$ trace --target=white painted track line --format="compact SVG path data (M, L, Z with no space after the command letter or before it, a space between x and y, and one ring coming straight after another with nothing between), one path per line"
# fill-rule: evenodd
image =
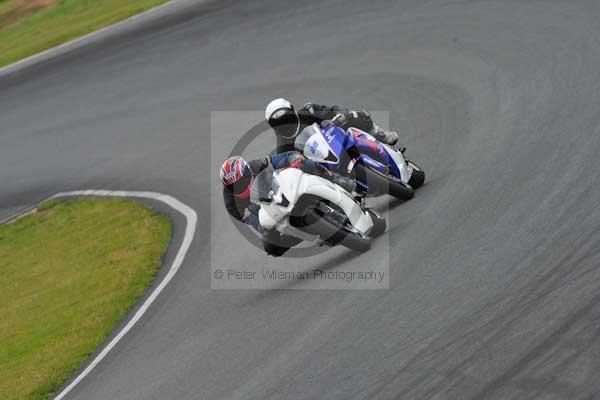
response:
M181 245L167 273L162 280L156 287L126 324L102 350L77 377L56 396L54 400L61 400L83 379L97 366L116 345L133 327L137 323L161 292L175 275L182 264L186 254L189 249L194 237L197 220L197 214L193 209L171 196L163 194L151 192L121 191L95 190L84 190L80 191L75 191L59 193L51 197L51 199L57 198L87 196L102 197L117 197L149 199L164 203L184 215L186 219L186 225L184 237Z

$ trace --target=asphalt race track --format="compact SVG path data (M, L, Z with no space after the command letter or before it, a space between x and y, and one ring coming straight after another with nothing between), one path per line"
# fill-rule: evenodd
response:
M0 216L8 215L57 192L87 188L155 191L172 195L197 210L199 221L195 241L181 270L137 325L66 398L73 399L512 399L588 399L600 397L600 108L600 4L596 1L360 1L268 2L183 3L146 24L0 78ZM390 290L211 290L211 257L225 254L231 264L266 262L266 256L241 239L220 205L216 169L242 133L234 130L211 141L211 110L261 110L271 98L283 95L298 103L311 100L387 111L410 155L427 169L428 183L406 204L391 203L388 254L380 240L369 253L358 255L337 250L303 260L283 260L325 268L390 262Z

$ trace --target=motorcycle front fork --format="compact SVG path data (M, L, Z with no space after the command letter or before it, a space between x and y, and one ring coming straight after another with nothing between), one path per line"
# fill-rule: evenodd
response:
M361 208L365 209L371 208L367 205L366 200L366 193L360 193L355 196L355 200L359 201Z

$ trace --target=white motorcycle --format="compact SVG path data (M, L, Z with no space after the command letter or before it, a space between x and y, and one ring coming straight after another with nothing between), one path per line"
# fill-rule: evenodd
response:
M295 237L310 242L331 245L341 245L356 251L363 252L370 249L372 238L381 235L386 229L386 220L374 211L365 207L343 188L321 177L305 173L298 169L289 168L276 171L268 167L255 177L251 190L251 202L260 205L259 216L259 223L266 230L275 229L283 234Z

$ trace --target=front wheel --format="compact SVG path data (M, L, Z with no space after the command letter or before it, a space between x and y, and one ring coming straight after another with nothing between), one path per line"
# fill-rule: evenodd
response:
M365 252L371 248L372 239L354 229L346 224L342 226L334 220L316 209L312 209L304 218L304 226L297 228L309 233L318 235L327 243L333 245L341 245L357 252Z
M387 224L385 218L378 213L370 209L367 211L371 217L373 223L373 227L368 235L374 238L381 236L385 231Z
M408 183L412 188L416 189L420 187L424 184L425 178L425 174L424 172L418 165L411 161L408 161L409 165L412 167L413 171L409 180Z

